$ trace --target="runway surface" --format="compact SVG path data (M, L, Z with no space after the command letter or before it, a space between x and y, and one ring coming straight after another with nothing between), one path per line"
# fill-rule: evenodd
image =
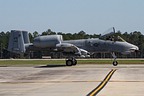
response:
M93 95L102 96L143 96L144 92L144 65L119 65L115 67L111 65L96 65L90 64L92 65L79 65L70 67L59 65L40 66L32 67L0 67L0 96L95 96Z

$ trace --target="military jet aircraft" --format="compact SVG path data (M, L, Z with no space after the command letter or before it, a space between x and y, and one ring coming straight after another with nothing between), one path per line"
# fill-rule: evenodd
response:
M33 43L30 43L28 33L27 31L13 30L11 30L8 49L9 51L14 53L21 54L27 53L33 50L45 50L62 52L66 54L67 54L66 65L69 66L76 65L77 63L77 59L76 61L75 56L84 57L89 57L90 55L91 54L95 52L110 52L114 58L113 65L116 66L118 65L118 61L117 63L116 58L115 52L119 52L123 54L129 54L132 52L134 52L139 49L138 47L125 41L125 40L120 37L117 38L121 39L121 41L117 41L113 39L115 38L107 38L105 37L109 37L109 34L105 35L103 35L99 38L88 39L70 40L63 40L62 35L55 35L39 36L35 38L34 39ZM100 39L102 38L106 38L105 40Z

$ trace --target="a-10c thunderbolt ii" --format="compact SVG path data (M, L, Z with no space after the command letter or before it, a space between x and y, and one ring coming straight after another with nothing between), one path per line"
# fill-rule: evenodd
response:
M115 66L117 66L118 62L116 60L115 52L119 52L123 54L129 54L138 50L140 49L136 46L125 41L120 37L117 38L122 39L122 41L111 40L114 38L111 38L103 40L99 38L88 39L70 40L63 40L62 35L53 35L39 36L35 38L34 39L33 43L30 43L29 40L28 32L26 31L12 30L10 36L8 50L13 53L22 54L27 53L34 50L40 50L38 51L44 50L48 50L51 52L58 51L56 52L61 52L66 54L68 58L66 60L66 65L69 66L76 65L77 63L77 59L76 61L75 56L85 57L89 57L91 53L92 54L96 52L110 52L112 55L114 59L113 64ZM100 37L102 38L110 35L104 35Z

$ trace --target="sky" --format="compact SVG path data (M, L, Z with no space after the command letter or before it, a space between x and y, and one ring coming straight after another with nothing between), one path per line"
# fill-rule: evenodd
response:
M89 34L100 34L104 32L108 29L112 27L116 27L116 31L120 30L122 33L126 32L131 33L129 32L139 31L144 34L144 0L0 0L0 31L4 31L4 32L12 30L25 30L29 32L32 32L37 31L41 33L48 30L49 29L56 32L75 33L82 31L82 30Z

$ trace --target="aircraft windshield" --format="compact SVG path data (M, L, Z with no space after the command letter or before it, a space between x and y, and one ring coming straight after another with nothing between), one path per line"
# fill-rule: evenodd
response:
M115 34L115 30L113 26L112 28L111 28L107 30L102 34L101 34L100 38L106 38Z

